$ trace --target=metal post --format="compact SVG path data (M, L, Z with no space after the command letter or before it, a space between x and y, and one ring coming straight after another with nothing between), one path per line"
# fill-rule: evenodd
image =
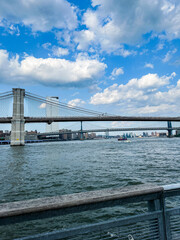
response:
M13 90L13 114L11 122L11 146L22 146L25 144L24 137L24 122L25 124L24 115L24 103L25 89L15 88Z
M159 198L161 199L156 199L148 201L148 208L150 212L157 211L159 211L163 212L159 215L158 220L159 239L162 240L167 240L166 231L165 223L164 212L164 199L163 195Z

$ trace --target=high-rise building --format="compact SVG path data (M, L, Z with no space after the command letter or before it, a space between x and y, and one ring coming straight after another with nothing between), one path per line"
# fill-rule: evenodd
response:
M46 117L58 117L59 115L59 97L47 97L46 100ZM46 124L46 132L58 132L59 130L59 124L58 122L54 122L50 124Z

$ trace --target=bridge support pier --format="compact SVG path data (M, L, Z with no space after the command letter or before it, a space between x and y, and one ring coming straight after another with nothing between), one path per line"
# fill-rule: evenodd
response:
M106 130L105 135L106 135L106 139L110 138L109 137L109 130Z
M81 131L80 140L83 140L83 129L82 120L81 122Z
M11 122L11 146L21 146L25 145L24 134L24 126L25 122L24 117L24 103L25 89L15 88L13 90L13 116Z
M171 121L169 121L167 122L168 128L168 137L172 137L172 125Z

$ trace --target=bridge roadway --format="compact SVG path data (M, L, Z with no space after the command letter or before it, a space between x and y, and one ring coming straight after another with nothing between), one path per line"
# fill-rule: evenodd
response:
M98 132L116 132L120 131L124 132L133 131L148 131L155 130L153 131L162 130L180 130L180 127L174 127L170 128L164 127L151 127L147 128L148 127L144 128L113 128L101 129L97 129L81 130L83 131L79 130L70 131L54 132L49 132L39 133L36 135L41 136L45 136L65 134L81 133Z
M180 117L154 117L128 116L99 116L95 117L87 116L78 116L74 117L24 117L25 123L41 123L39 122L51 124L53 122L68 122L95 121L159 121L163 122L162 121L180 122ZM0 118L0 123L11 123L12 117L7 117L5 118Z

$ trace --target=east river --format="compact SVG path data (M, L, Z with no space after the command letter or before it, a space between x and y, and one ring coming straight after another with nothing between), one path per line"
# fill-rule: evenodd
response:
M137 139L131 139L131 142L118 142L117 139L58 142L31 144L21 147L0 146L0 203L60 195L109 188L116 188L149 183L157 185L163 185L180 182L180 138L149 138ZM65 219L56 221L51 220L47 220L42 223L36 222L35 224L30 222L25 224L10 225L6 227L0 227L0 239L9 239L30 234L47 231L52 231L61 227L68 227L73 220L65 216ZM86 223L91 222L88 218L98 218L103 215L103 219L107 219L115 213L108 211L104 217L102 210L92 216L86 214L77 218L76 223L81 220Z

